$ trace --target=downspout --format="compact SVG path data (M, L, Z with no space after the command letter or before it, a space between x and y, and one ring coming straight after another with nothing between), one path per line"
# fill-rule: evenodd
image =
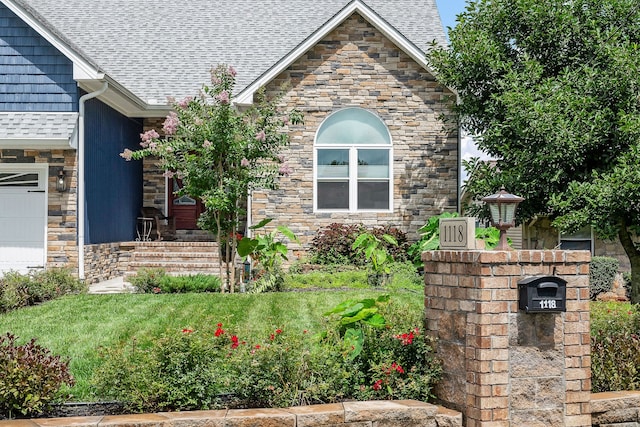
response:
M77 213L78 235L78 274L80 281L85 279L84 253L85 243L85 185L85 159L84 155L85 141L85 127L84 123L85 107L85 102L102 94L108 89L108 82L104 81L101 88L93 92L83 95L79 100L78 146L77 151Z

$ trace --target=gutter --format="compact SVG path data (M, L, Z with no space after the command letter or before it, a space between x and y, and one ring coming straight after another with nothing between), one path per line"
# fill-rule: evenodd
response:
M85 205L86 201L85 194L85 178L84 180L85 164L84 152L85 146L85 127L84 123L85 105L86 101L101 95L107 90L109 86L108 82L104 81L102 87L94 92L88 93L79 98L79 104L78 142L77 153L77 215L78 233L77 237L78 241L78 274L80 281L85 279L84 253L85 243Z

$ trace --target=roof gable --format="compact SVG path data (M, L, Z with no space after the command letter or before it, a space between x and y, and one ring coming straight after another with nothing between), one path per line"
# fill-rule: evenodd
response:
M54 45L74 61L74 72L77 64L87 68L84 76L77 76L82 88L88 91L95 90L101 72L112 88L106 95L115 90L120 97L109 104L128 115L157 114L167 107L167 97L181 98L196 93L210 78L209 69L220 63L232 64L238 72L236 88L241 101L250 102L254 91L302 54L316 41L353 13L359 13L414 59L424 64L424 52L431 41L447 43L434 0L261 0L215 0L170 0L163 2L153 0L0 0L14 9L20 9L30 24L55 41Z

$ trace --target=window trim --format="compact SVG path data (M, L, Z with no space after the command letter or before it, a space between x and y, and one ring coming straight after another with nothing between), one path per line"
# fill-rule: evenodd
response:
M357 107L348 107L334 112L325 118L318 128L315 135L313 149L313 213L365 213L369 212L382 213L389 213L394 211L394 157L393 142L388 128L380 118L379 116L368 110ZM344 114L346 111L355 109L363 110L380 121L387 133L389 144L363 144L359 143L345 144L322 144L318 143L318 136L324 125L328 119L336 114ZM383 179L377 178L358 178L358 149L373 150L386 150L388 153L388 176L386 179L389 185L388 198L388 209L358 209L358 184L362 181L380 181ZM349 150L349 171L347 179L349 186L349 207L344 209L333 208L329 209L322 209L318 208L318 182L344 182L345 178L319 178L318 152L323 149Z

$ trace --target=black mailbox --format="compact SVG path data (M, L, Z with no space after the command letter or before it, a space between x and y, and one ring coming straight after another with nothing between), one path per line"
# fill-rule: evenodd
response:
M532 277L524 279L518 282L519 298L519 309L529 313L566 312L566 281L561 278L553 276L543 276L541 277Z

